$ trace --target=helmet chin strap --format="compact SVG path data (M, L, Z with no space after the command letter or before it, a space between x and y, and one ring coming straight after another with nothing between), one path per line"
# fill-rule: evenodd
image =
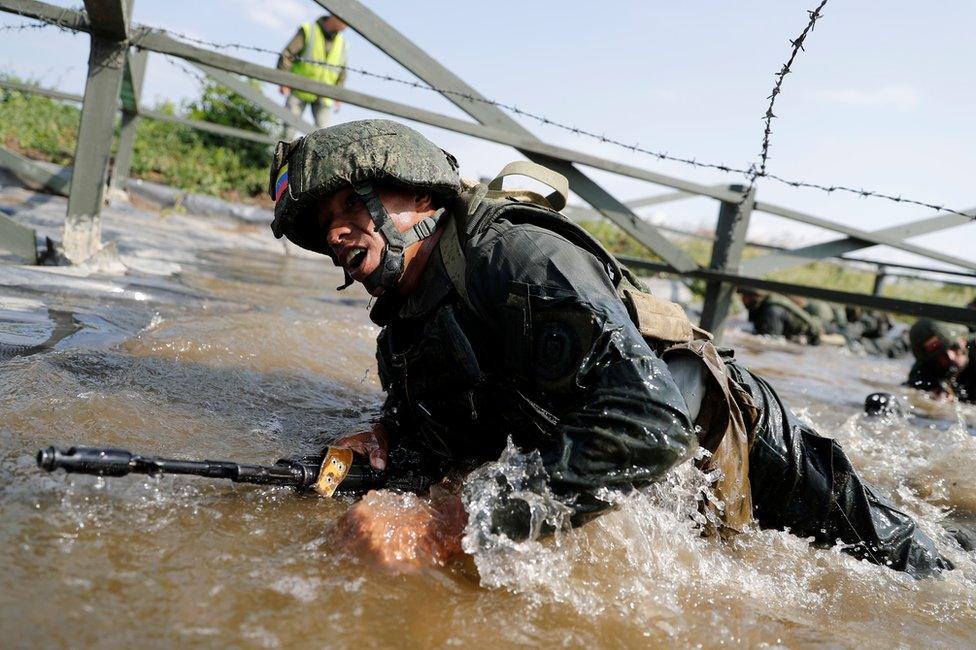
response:
M353 183L354 189L363 202L377 230L385 241L385 247L378 267L361 282L371 295L376 289L391 290L395 288L404 270L404 253L408 247L430 236L434 231L445 209L438 210L435 214L425 218L403 233L399 232L369 181ZM346 271L346 283L339 290L346 288L353 281Z

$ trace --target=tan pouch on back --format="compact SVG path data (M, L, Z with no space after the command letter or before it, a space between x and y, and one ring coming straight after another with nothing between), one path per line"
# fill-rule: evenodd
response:
M633 320L644 337L672 343L683 343L698 339L712 340L711 334L693 325L682 307L676 303L658 298L644 292L625 288L624 295L626 304Z

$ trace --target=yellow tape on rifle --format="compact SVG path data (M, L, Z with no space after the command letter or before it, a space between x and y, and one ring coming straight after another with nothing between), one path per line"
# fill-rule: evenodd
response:
M347 475L353 459L353 451L346 449L339 449L329 447L321 466L318 479L314 486L315 491L323 497L332 497L339 485Z

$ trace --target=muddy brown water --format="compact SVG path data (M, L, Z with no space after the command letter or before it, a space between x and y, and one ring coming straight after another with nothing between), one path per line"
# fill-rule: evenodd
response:
M769 377L802 416L841 441L860 470L918 520L959 568L941 578L917 581L781 532L754 530L729 543L699 537L690 519L699 478L687 468L586 527L547 541L487 547L470 562L403 575L385 571L337 548L334 525L349 503L298 496L287 489L240 486L187 477L101 479L39 472L32 455L46 444L114 446L150 454L262 462L315 451L333 435L367 421L381 401L373 358L376 329L368 320L365 293L334 291L341 277L324 261L284 255L262 228L209 224L220 235L190 243L182 230L190 222L140 215L168 244L122 253L179 265L168 272L62 277L0 266L0 340L21 345L44 340L59 326L46 310L70 313L80 326L37 353L0 360L0 641L3 647L444 647L448 646L689 647L972 647L976 642L976 556L961 549L940 526L949 513L976 513L974 413L917 400L912 417L872 422L859 415L864 396L876 390L898 391L908 363L864 357L835 349L810 349L732 332L739 356ZM130 232L122 210L108 234Z

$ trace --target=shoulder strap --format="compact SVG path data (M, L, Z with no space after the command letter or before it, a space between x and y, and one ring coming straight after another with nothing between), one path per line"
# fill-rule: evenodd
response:
M543 198L547 206L558 212L566 206L569 192L569 185L566 177L541 165L527 161L515 161L506 165L501 171L488 185L489 198L498 198L511 196L514 198L523 195L533 202L535 197ZM545 197L526 190L517 190L513 192L504 192L503 187L504 177L514 175L519 175L527 177L542 183L552 188L554 192Z
M466 260L461 239L465 234L465 229L463 221L468 216L464 210L455 210L449 214L445 214L442 218L446 220L446 225L438 244L443 264L452 285L467 307L473 311L475 311L468 292L466 282Z

